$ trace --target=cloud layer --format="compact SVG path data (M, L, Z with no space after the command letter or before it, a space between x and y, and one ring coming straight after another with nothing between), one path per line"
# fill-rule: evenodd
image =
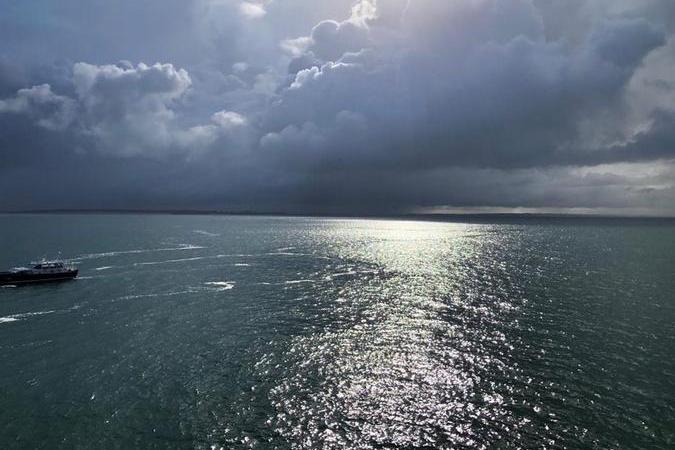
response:
M142 7L158 13L131 20L121 31L133 36L139 26L157 33L150 39L123 37L104 42L94 57L77 39L112 34L105 26L97 31L69 0L33 26L30 6L9 5L0 47L0 190L0 209L59 208L204 208L317 212L398 212L473 207L580 208L675 215L675 40L673 36L675 9L668 0L643 2L534 0L379 0L343 1L321 6L307 0L269 1L200 0L170 3L149 2ZM37 43L37 37L49 43L50 34L70 45L49 55ZM111 14L139 6L121 1ZM32 187L44 183L54 186L48 192ZM21 41L8 35L19 31L28 37ZM151 24L149 17L165 18Z

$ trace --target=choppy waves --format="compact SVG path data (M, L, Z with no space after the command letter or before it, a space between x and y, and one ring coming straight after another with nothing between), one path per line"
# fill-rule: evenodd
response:
M81 255L80 269L87 282L2 291L0 349L7 354L0 369L13 402L7 403L10 415L23 418L11 423L25 447L83 446L95 442L107 447L326 449L597 448L668 448L675 438L670 425L675 414L673 343L675 316L671 231L624 228L464 225L386 221L274 220L247 218L244 226L235 220L219 228L220 218L165 218L178 222L149 231L159 246ZM36 416L50 424L46 442L31 438ZM0 428L0 438L10 439L8 429ZM205 246L167 244L195 241ZM84 305L75 315L72 302Z

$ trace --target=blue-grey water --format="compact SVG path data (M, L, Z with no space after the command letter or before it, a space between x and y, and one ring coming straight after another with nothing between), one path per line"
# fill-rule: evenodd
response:
M129 215L0 215L0 266L8 267L59 253L79 266L81 278L68 283L0 289L0 448L58 449L119 448L231 449L596 448L675 448L675 225L671 222L518 220L483 224L417 221L258 217Z

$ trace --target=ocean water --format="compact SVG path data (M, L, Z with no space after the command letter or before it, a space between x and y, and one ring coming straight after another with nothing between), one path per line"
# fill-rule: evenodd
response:
M490 223L261 217L129 215L0 215L0 266L8 267L58 253L80 266L81 278L69 283L0 289L0 448L88 449L93 448L229 449L600 448L675 449L675 226L672 222L522 219Z

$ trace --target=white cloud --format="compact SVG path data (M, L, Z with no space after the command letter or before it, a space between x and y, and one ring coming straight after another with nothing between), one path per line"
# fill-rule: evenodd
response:
M185 95L192 82L187 72L183 69L177 69L171 64L155 64L151 66L141 63L134 67L127 64L119 65L95 65L84 63L76 63L73 68L73 84L83 111L79 118L84 132L95 139L98 148L103 152L127 155L162 153L170 150L174 142L173 134L175 114L173 107L175 102Z
M211 116L211 124L193 126L186 130L176 130L174 134L175 143L180 148L185 150L188 160L193 160L204 157L209 151L216 150L234 152L247 145L249 131L249 124L246 117L236 112L223 110L215 113Z
M247 63L243 62L237 62L232 65L232 68L234 72L242 72L246 71L249 67L249 65Z
M212 121L218 125L222 128L227 129L231 129L243 126L247 124L246 118L240 114L230 111L220 111L212 115Z
M38 125L44 128L52 130L62 130L69 126L76 114L75 110L76 106L74 101L64 96L60 96L53 93L49 84L44 84L19 90L14 98L4 100L0 100L0 113L26 114L35 120Z
M287 39L283 40L280 44L281 49L288 53L290 55L294 57L299 57L305 53L311 45L312 41L311 37L305 36L297 38L291 39Z
M258 19L264 17L267 13L263 4L245 1L240 4L239 9L240 14L246 18L251 19Z

